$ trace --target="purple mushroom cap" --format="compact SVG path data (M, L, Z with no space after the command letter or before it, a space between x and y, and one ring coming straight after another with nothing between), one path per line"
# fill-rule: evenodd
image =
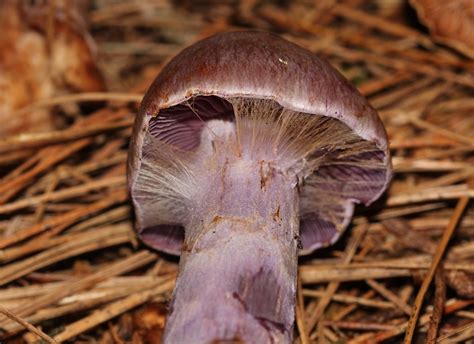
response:
M174 211L174 205L168 201L150 204L150 199L140 191L140 183L146 182L142 162L154 149L147 135L162 143L170 145L190 154L199 147L201 132L210 119L233 121L235 116L234 99L259 99L277 104L282 109L300 113L305 116L319 116L335 123L338 129L353 135L346 139L335 138L334 144L325 141L311 153L311 158L319 161L309 174L305 174L300 193L300 254L307 254L318 248L334 243L350 222L355 204L360 203L368 205L382 194L391 178L391 168L386 131L376 112L353 86L327 62L308 51L274 34L251 31L218 34L198 42L182 51L165 66L145 95L133 129L128 165L128 177L129 189L135 210L138 233L144 242L157 249L173 254L181 254L184 232L181 211ZM181 167L171 162L166 167L173 171Z

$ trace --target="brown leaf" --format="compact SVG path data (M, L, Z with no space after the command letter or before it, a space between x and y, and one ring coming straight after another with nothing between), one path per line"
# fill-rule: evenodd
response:
M410 0L411 5L415 8L420 21L427 26L434 40L447 45L457 50L470 58L474 58L474 3L470 0Z
M162 304L156 303L150 303L138 311L134 315L134 325L138 328L143 330L147 330L157 326L161 328L164 328L166 314L167 312L165 308Z
M140 342L151 344L156 343L160 343L163 333L167 311L164 305L159 303L149 303L135 313L133 317L134 326L137 330L134 334L134 340Z
M73 1L69 11L64 8L52 8L47 5L31 4L16 0L7 0L0 3L0 21L2 25L2 33L0 37L0 121L2 125L0 129L0 136L29 132L37 132L50 130L54 128L54 123L50 110L41 109L19 115L13 115L15 111L33 103L50 97L57 94L62 94L74 91L101 91L105 89L104 81L95 63L95 47L92 39L87 31L79 13L74 8ZM53 10L52 25L48 27L49 11Z

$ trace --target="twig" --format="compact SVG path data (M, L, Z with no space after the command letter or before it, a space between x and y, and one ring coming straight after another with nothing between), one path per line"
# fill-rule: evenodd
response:
M452 216L450 222L443 235L439 243L431 265L429 271L424 279L416 298L412 313L407 329L404 341L407 344L411 343L413 337L424 298L437 268L443 256L450 239L469 201L469 197L464 197L459 200Z
M421 119L417 118L411 118L410 121L415 125L420 128L428 130L434 133L439 134L456 141L466 144L470 145L474 145L474 139L466 136L438 126Z
M426 339L426 344L435 344L437 337L439 325L441 321L446 297L446 286L443 268L441 263L437 269L435 275L435 286L436 286L434 299L434 305L428 328Z
M333 295L334 295L340 284L338 281L333 281L329 283L326 289L326 295L320 299L315 310L313 312L308 320L308 331L311 332L314 327L323 314L326 308L329 304ZM353 237L349 244L347 245L342 263L345 264L349 264L354 256L356 251L360 244L367 230L368 225L364 223L355 228L353 232Z
M112 101L135 102L140 102L144 96L140 94L117 93L105 92L104 93L98 92L85 92L81 93L52 97L35 103L29 106L20 109L12 114L12 116L20 116L25 114L39 109L45 107L59 105L67 103L76 102L104 101Z
M312 266L302 266L299 268L300 272L303 285L304 284L318 283L334 281L342 282L347 281L354 281L370 279L376 279L400 277L404 277L411 276L411 271L408 269L395 269L373 268L343 269L330 268L326 269L319 269Z
M395 327L396 326L392 325L373 323L350 322L348 321L330 321L326 320L323 322L327 325L331 325L336 326L340 328L352 329L353 330L380 330L389 331L395 328Z
M128 242L130 241L131 228L129 224L117 224L99 229L73 235L69 237L57 239L58 245L38 254L8 265L0 271L0 285L4 285L16 279L36 270L67 258L75 256L87 252Z
M56 226L72 225L82 217L86 215L91 215L110 206L124 202L126 198L126 192L124 191L112 192L109 196L91 204L75 209L63 214L47 219L43 222L17 231L15 233L0 239L0 249L4 249L4 248L19 242ZM0 253L0 262L3 258L4 253L6 258L9 255L5 252Z
M110 277L122 274L135 269L151 262L156 259L156 255L146 251L142 251L127 258L114 263L101 270L75 281L70 282L66 286L59 288L59 287L50 293L39 297L31 302L26 302L13 310L18 316L27 316L47 306L55 303L67 296L88 288ZM0 326L11 332L15 331L15 327L10 325L8 327L8 322L0 322Z
M133 118L116 123L109 123L102 125L96 125L88 127L78 128L73 128L62 130L39 133L33 133L21 134L17 136L9 137L0 140L0 153L4 154L6 152L29 148L34 148L46 145L56 144L81 138L100 134L104 132L129 127L133 124Z
M58 201L80 196L88 193L91 191L107 188L112 188L125 185L126 180L124 176L116 176L118 177L107 178L104 180L98 180L81 185L37 196L21 200L0 206L0 214L9 213L24 208L37 205L44 202L51 201Z
M396 295L381 284L374 280L370 279L366 281L368 285L369 285L380 294L395 305L401 310L405 313L409 315L411 314L411 308Z
M298 278L297 300L296 311L296 321L300 337L301 343L302 344L310 344L310 341L308 337L308 333L306 329L306 316L305 316L303 292L300 278Z
M332 298L334 301L339 302L351 304L356 304L368 307L380 308L385 309L393 309L396 307L390 302L369 299L362 297L357 297L350 295L334 294ZM325 295L325 291L320 291L307 289L303 289L303 295L309 297L322 297Z
M375 28L390 34L408 39L414 40L428 48L432 48L435 46L428 37L412 29L392 21L357 10L349 6L342 4L337 4L332 9L333 12L339 15L346 17L359 23L362 25Z
M130 295L130 296L122 300L113 303L101 309L96 311L90 315L71 324L65 327L65 329L54 337L59 343L66 341L114 317L147 301L154 297L154 296L170 290L174 287L174 277L153 289Z
M42 339L49 343L57 343L57 341L49 336L45 333L42 331L21 318L8 310L0 306L0 313L1 313L10 319L16 322L29 331L35 334L41 338Z
M0 204L3 204L9 200L23 188L32 180L40 174L55 164L61 161L85 147L90 144L91 140L88 138L76 141L65 147L48 147L38 153L38 157L32 157L31 160L39 160L39 162L32 168L13 178L6 177L4 180L0 181Z
M83 311L110 302L129 296L129 295L153 288L162 283L164 279L167 279L171 275L167 275L153 280L144 281L145 283L141 285L137 284L133 286L128 285L117 288L113 287L105 288L95 286L92 290L70 296L63 299L56 305L51 307L43 308L34 314L26 318L29 322L33 324L48 320ZM117 278L111 278L109 281L117 280ZM163 295L162 301L166 301L166 299ZM134 282L133 278L130 282ZM170 274L174 276L176 274ZM102 282L100 285L104 285Z
M460 198L464 198L468 199L474 196L474 189L468 189L461 185L453 185L455 186L450 186L428 189L414 193L400 194L392 196L386 202L388 206L396 206L414 203L417 203L429 201L433 201L446 200Z
M437 343L459 343L465 341L463 340L472 339L474 336L474 322L470 322L470 323L464 325L451 331L447 334L438 338ZM453 338L452 337L456 335L458 335L457 337Z

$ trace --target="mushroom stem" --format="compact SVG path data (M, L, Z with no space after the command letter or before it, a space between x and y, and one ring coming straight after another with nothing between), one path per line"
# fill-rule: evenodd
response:
M296 285L299 221L299 198L296 177L289 172L282 171L266 160L247 159L233 152L209 162L206 168L208 172L201 186L205 191L191 206L192 213L186 226L185 240L179 267L179 273L164 336L165 343L215 343L228 342L263 343L292 343Z

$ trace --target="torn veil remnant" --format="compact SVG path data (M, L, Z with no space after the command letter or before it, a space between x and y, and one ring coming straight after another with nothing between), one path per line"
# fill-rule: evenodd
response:
M384 191L391 176L391 170L386 133L375 111L355 89L325 61L300 47L269 33L247 31L220 34L199 42L181 52L164 68L146 94L136 120L129 155L129 188L135 209L137 230L144 243L171 254L181 254L179 274L164 335L166 343L206 343L237 340L250 343L290 343L292 338L296 287L297 256L335 242L350 221L355 203L371 204Z

